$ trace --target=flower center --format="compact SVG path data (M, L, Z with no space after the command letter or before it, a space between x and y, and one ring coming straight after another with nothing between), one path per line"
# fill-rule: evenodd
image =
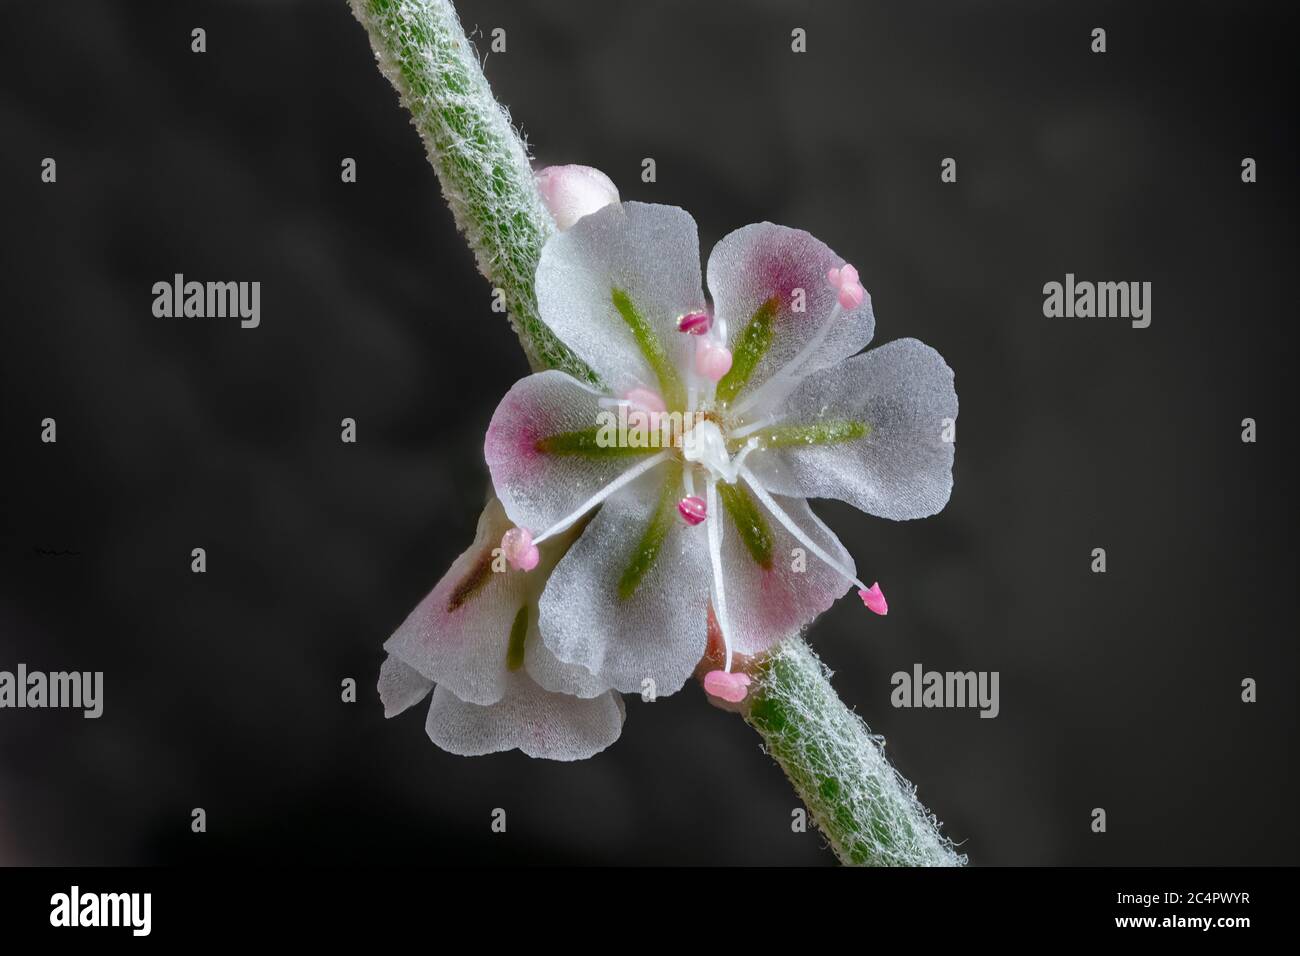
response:
M682 452L686 461L703 467L712 479L733 483L737 480L739 468L744 459L758 442L751 440L733 457L728 454L726 441L718 424L710 419L697 420L682 438Z

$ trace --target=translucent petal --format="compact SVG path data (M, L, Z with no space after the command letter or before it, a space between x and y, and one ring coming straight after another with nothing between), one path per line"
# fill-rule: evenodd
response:
M776 307L770 318L770 339L739 396L770 378L774 372L794 359L831 319L838 294L827 278L828 270L842 266L845 261L807 232L765 222L746 226L729 234L712 249L707 268L707 279L717 321L726 321L728 341L739 366L743 350L740 344L752 319L765 303L774 299ZM816 348L799 364L803 374L809 374L857 353L870 342L874 329L874 317L869 296L851 312L841 312ZM725 392L726 379L722 381L719 394ZM801 303L805 311L795 311Z
M705 651L709 573L704 526L691 527L676 517L666 525L653 562L646 562L643 544L661 498L662 480L652 473L609 499L554 571L540 600L540 627L544 643L560 660L583 667L611 686L623 692L642 692L644 680L652 680L656 695L664 696L681 689ZM634 589L626 596L624 586L634 565L641 569ZM679 484L671 492L680 495Z
M561 662L546 646L536 631L529 638L525 651L525 668L529 676L545 690L585 698L596 697L611 689L610 684L578 665Z
M491 419L485 442L485 456L495 490L511 520L537 534L547 529L657 449L600 448L590 446L600 423L600 393L561 372L551 370L532 375L516 383L502 400ZM571 441L572 436L585 436L584 442Z
M865 437L850 441L757 450L748 461L769 491L780 494L841 499L872 515L897 520L926 517L943 509L951 493L954 440L958 406L952 371L935 350L914 339L900 339L850 359L816 377L801 382L778 415L785 424L861 421L870 429Z
M611 692L587 699L548 692L537 685L522 671L511 672L505 693L498 702L488 705L466 703L442 685L435 688L426 723L426 733L435 744L453 755L476 756L517 749L531 757L567 761L586 759L605 749L619 737L626 712L620 696Z
M385 657L380 669L377 687L384 710L384 717L389 718L394 717L427 697L434 686L434 682L428 679L396 658L390 655Z
M508 570L500 573L492 569L492 553L510 524L499 501L492 499L484 509L473 544L458 557L446 574L384 645L389 654L464 700L485 705L499 700L504 692L510 635L516 616L529 599L529 573Z
M539 258L536 287L540 316L559 338L596 371L611 390L620 395L634 387L659 388L659 379L627 321L615 306L612 293L621 290L654 332L677 368L683 369L695 339L676 331L676 321L682 314L703 309L698 238L695 220L680 207L629 202L608 206L579 220L569 230L552 235Z
M758 564L738 533L729 514L724 514L722 554L725 579L728 635L735 653L756 655L807 626L848 590L851 582L809 552L760 502L755 503L767 522L772 544L770 568ZM777 504L807 536L851 572L855 572L853 560L833 532L820 521L804 499L774 496Z

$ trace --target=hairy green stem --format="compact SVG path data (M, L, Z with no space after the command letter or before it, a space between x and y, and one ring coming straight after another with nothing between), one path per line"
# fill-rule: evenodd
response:
M536 190L526 148L505 110L497 102L450 0L349 0L355 16L366 28L380 68L396 89L422 139L453 215L474 253L481 273L497 288L501 289L514 327L534 368L557 368L588 382L597 378L539 319L533 281L542 246L555 227Z
M558 368L589 382L595 375L540 322L533 281L542 246L554 227L537 193L524 143L492 93L450 0L348 0L367 31L380 66L410 112L456 220L474 252L481 272L504 293L514 327L534 368ZM763 737L766 749L781 766L840 859L847 864L906 865L955 865L964 862L940 833L936 821L915 798L915 789L889 765L879 740L836 696L825 667L798 635L791 637L755 666L755 686L745 718Z
M829 683L830 672L801 638L792 636L759 662L753 674L755 681L745 718L763 737L767 751L783 769L842 863L853 865L902 866L954 866L966 863L941 833L937 821L916 798L915 788L888 763L881 739L871 733L864 721L841 701Z

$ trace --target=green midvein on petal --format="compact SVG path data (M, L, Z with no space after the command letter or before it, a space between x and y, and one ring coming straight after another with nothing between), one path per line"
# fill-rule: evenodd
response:
M624 290L614 288L611 292L611 298L614 306L632 333L644 357L659 380L661 394L668 408L679 408L685 400L679 376L663 345L654 330L636 308Z
M517 670L523 665L525 657L525 642L528 631L528 608L526 604L518 610L511 629L506 661L508 670L513 671Z
M750 494L739 484L719 482L717 488L723 505L753 560L766 570L771 570L773 561L773 540L771 530L765 517Z
M810 424L777 426L761 430L755 435L761 447L772 448L836 444L859 440L870 434L871 428L867 423L857 420L842 419L838 420L826 420Z
M716 399L722 402L731 402L747 383L753 372L770 346L773 335L772 326L778 310L780 301L775 294L760 305L736 342L731 369L716 385Z
M678 492L682 476L682 465L674 459L664 470L664 479L657 505L634 549L630 562L620 578L618 589L620 599L626 600L632 597L641 582L657 560L664 541L675 517Z
M626 434L619 436L617 441L610 442L608 433L602 440L601 433L605 426L595 426L585 429L561 433L537 439L533 447L540 453L559 455L574 455L591 458L618 457L654 453L658 448L631 445Z

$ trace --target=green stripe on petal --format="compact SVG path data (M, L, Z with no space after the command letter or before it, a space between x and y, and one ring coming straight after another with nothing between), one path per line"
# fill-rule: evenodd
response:
M576 431L564 432L538 439L533 447L540 453L558 455L570 455L592 458L618 457L649 454L659 449L648 446L648 438L659 439L658 434L649 435L637 434L637 439L643 443L635 447L630 445L631 432L619 433L612 424L608 426L597 426Z
M769 348L773 337L773 325L780 303L779 297L774 295L760 305L736 342L731 369L717 384L716 397L720 402L729 402L735 398L748 382L755 369Z
M821 421L813 424L777 426L759 431L755 436L763 448L778 448L837 444L859 440L870 434L872 428L866 423L858 420L842 419Z
M771 570L773 561L773 539L771 530L765 517L748 491L738 484L719 482L717 488L722 503L753 560L766 570Z
M616 288L610 293L613 305L632 333L644 357L658 379L662 396L668 408L680 408L684 401L684 394L678 373L667 352L654 330L636 308L625 291Z
M528 609L526 605L520 608L515 618L511 629L506 661L508 670L516 671L523 665L525 658L525 643L528 632Z
M654 565L676 514L679 488L681 483L682 469L680 462L673 460L664 470L664 480L657 505L633 552L631 559L619 581L618 590L620 599L627 600L632 597L644 577Z

